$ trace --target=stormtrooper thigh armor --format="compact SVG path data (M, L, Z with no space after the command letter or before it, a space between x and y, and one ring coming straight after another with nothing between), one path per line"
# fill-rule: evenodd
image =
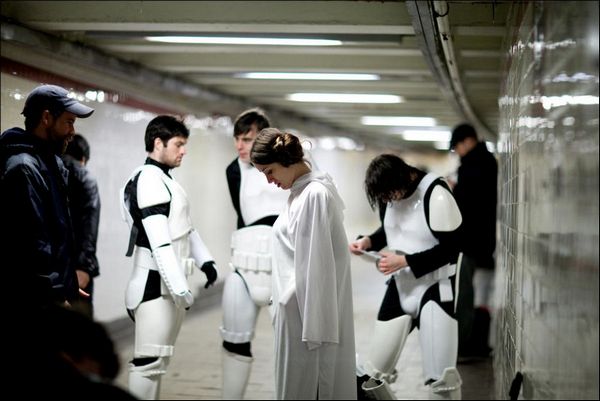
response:
M159 394L161 377L165 374L170 358L173 354L173 346L181 325L185 311L175 305L170 297L164 296L145 302L140 303L135 312L135 336L134 359L143 358L151 358L149 363L137 366L131 362L129 366L129 391L140 399L157 399Z
M272 290L271 289L272 282L271 275L271 252L272 226L258 225L246 227L236 231L232 235L231 247L232 249L232 258L231 263L233 267L243 278L245 282L251 298L258 306L265 306L269 304Z

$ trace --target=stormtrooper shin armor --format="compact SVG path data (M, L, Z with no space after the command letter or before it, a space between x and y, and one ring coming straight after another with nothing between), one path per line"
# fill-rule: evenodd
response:
M220 328L220 333L224 341L235 344L249 343L253 337L257 319L260 308L269 304L271 296L271 226L257 225L243 228L234 232L231 240L232 259L231 264L234 271L228 275L224 285L222 305L223 309L223 324ZM223 399L242 399L251 369L252 357L236 354L223 349Z

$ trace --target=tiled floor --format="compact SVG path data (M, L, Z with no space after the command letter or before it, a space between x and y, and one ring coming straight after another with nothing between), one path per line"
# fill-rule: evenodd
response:
M180 333L175 349L175 354L162 383L161 399L221 399L221 339L218 333L218 328L221 323L221 313L220 302L210 304L188 315ZM374 321L385 287L385 279L373 270L373 266L354 256L353 263L353 280L356 350L360 360L368 348ZM246 393L246 399L273 399L274 393L272 342L273 335L267 310L263 310L259 316L255 338L251 345L255 359ZM423 382L418 333L413 331L409 336L397 367L399 379L391 386L399 399L427 399L427 391ZM493 392L492 364L489 360L458 366L463 380L463 399L491 399ZM117 384L126 388L127 378L126 362L132 357L132 338L130 334L124 341L119 341L119 349L123 366Z

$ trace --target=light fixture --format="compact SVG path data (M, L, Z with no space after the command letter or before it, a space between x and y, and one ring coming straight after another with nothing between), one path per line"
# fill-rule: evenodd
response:
M318 39L286 38L263 38L241 37L221 37L199 36L149 36L144 38L149 41L171 43L198 44L226 44L249 45L276 45L299 46L337 46L342 44L340 40Z
M451 137L451 132L447 130L405 130L402 134L403 139L408 141L449 142Z
M399 126L422 127L432 127L436 126L436 121L434 118L426 117L404 117L382 116L363 116L361 119L361 123L364 125L389 126Z
M399 103L403 101L402 97L394 95L380 94L358 94L336 93L294 93L286 96L287 100L302 102L322 102L345 103Z
M342 73L311 73L289 72L250 72L246 73L241 73L235 74L235 78L256 79L269 79L292 80L356 80L360 81L373 80L379 80L381 76L374 74Z

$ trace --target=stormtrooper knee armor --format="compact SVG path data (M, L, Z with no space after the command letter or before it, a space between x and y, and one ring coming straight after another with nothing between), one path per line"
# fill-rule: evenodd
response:
M221 335L224 341L234 344L241 344L248 343L253 339L256 321L260 307L268 305L271 297L271 226L256 225L243 228L234 232L232 236L232 260L231 264L234 271L226 278L223 294L223 325L220 329ZM223 399L242 399L250 373L253 357L237 354L223 349Z
M156 358L144 358L134 359L129 366L129 382L128 386L131 393L140 399L147 400L157 400L160 392L160 384L162 376L166 373L166 369L168 364L168 357L158 357Z

